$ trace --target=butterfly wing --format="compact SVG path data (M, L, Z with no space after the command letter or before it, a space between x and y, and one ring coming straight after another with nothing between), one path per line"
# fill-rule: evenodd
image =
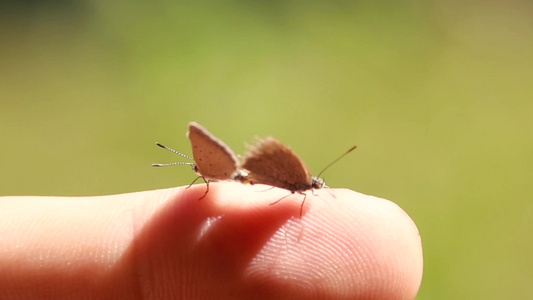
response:
M242 166L249 174L247 178L251 183L265 184L286 189L293 192L306 190L312 187L311 175L309 169L301 159L287 146L275 138L267 137L266 139L259 141L256 145L251 147L245 158Z
M199 124L192 121L189 125L188 139L190 139L194 158L198 171L206 180L224 180L231 179L232 174L237 170L238 161L233 151L223 142L214 136Z

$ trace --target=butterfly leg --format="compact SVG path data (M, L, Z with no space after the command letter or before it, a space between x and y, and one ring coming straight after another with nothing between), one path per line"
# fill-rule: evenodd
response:
M201 177L203 178L206 184L206 190L204 194L201 198L197 199L199 200L203 199L207 194L209 191L209 185L210 181L209 180L205 180L205 178Z
M291 192L291 194L286 195L272 203L269 204L272 205L276 204L282 200L288 197L294 193L295 192Z
M203 199L207 194L209 190L209 180L206 180L203 176L199 176L195 178L192 183L188 186L187 187L186 189L190 188L198 179L202 178L206 184L207 187L205 192L203 196L198 199L199 200Z
M188 185L186 189L190 188L197 180L201 178L205 181L205 179L201 176L196 177L189 185Z
M301 204L300 209L300 215L299 213L300 218L300 220L303 214L303 208L306 200L307 194L304 192L298 191L298 193L304 195L304 197ZM270 204L271 205L277 204L277 203L295 193L292 190L291 194L285 196L281 198Z
M300 219L302 218L304 203L305 205L306 197L307 197L306 193L302 192L299 192L299 193L304 195L304 199L302 201L300 209Z

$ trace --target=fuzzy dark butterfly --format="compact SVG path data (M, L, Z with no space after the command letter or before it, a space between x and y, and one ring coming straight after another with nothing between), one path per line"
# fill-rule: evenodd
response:
M298 192L304 195L300 210L300 216L301 216L306 197L305 191L311 189L318 189L326 187L325 182L319 176L314 177L305 163L287 146L271 136L259 141L255 146L250 147L249 151L244 158L242 167L247 174L246 180L252 184L264 184L289 190L292 193ZM356 148L356 146L354 146L326 167L319 175L326 169L341 158ZM285 198L284 197L271 204L275 204Z

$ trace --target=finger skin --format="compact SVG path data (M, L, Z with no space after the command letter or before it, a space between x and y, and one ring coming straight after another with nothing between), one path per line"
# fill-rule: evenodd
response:
M286 190L223 182L211 183L208 195L199 201L205 191L205 185L99 197L0 197L0 299L286 299L415 299L422 276L422 248L417 228L405 212L390 201L341 189L325 189L306 192L303 214L300 219L300 204L305 196L296 193L275 204L269 205L288 194Z

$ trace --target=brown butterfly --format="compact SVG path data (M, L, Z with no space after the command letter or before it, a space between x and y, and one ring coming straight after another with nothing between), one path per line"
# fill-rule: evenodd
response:
M152 166L158 167L185 164L192 166L193 170L199 175L191 184L192 185L197 179L201 178L206 182L207 188L205 193L200 199L204 198L207 194L209 190L209 181L229 180L235 178L242 178L241 172L239 166L239 161L234 153L224 142L217 138L199 124L191 121L187 135L191 143L193 154L193 158L164 145L155 143L160 147L189 159L194 160L194 163L190 162L177 162L161 164L152 164Z
M318 189L326 187L325 182L319 176L314 177L305 163L287 146L278 140L272 137L268 137L263 140L261 140L254 146L250 147L249 151L244 158L242 167L247 174L244 179L252 184L265 184L289 190L292 193L298 192L304 195L300 210L300 218L306 198L304 191L311 189ZM319 175L330 166L344 156L356 148L356 146L354 146L326 167ZM274 204L289 196L289 194L273 203Z

